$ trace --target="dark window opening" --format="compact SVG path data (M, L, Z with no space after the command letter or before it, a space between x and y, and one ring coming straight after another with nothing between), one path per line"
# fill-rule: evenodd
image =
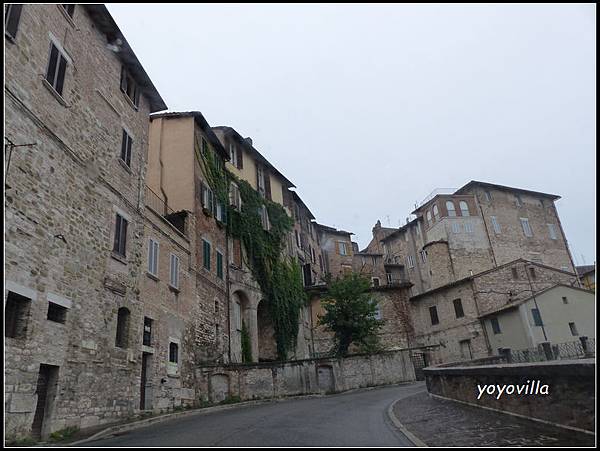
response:
M529 267L529 269L530 275L532 279L536 279L536 272L534 267Z
M116 213L116 221L114 241L113 252L123 257L127 256L126 255L126 247L127 229L128 221L120 215Z
M516 280L519 278L518 273L518 272L517 268L513 267L512 269L511 267L512 274L512 278Z
M116 337L115 346L122 348L127 348L128 344L129 324L130 317L130 313L128 309L123 307L118 310L117 321L117 330Z
M16 38L16 36L20 20L20 17L23 5L13 4L9 4L5 6L5 34L14 39Z
M75 4L63 4L61 5L67 14L72 18L74 14L75 8Z
M178 361L178 345L175 343L170 343L169 348L169 362L173 363L177 363Z
M453 301L456 317L457 318L459 318L464 316L464 312L462 304L461 299L456 299Z
M66 322L67 308L49 301L49 303L47 315L47 319L51 321L60 323L64 324Z
M125 68L123 65L122 69L121 74L120 88L127 96L132 102L137 108L139 104L139 90L137 84L134 79Z
M121 154L120 157L121 159L129 168L131 165L132 139L127 132L123 129L122 138Z
M433 306L429 308L429 310L431 319L431 323L432 325L436 325L439 324L439 320L436 306Z
M211 268L211 264L210 260L211 254L211 247L210 243L204 240L203 241L203 267L208 270L212 269Z
M570 322L569 325L571 333L573 336L577 336L579 335L578 331L574 322Z
M58 94L62 96L67 63L66 59L54 44L51 44L50 58L49 61L45 78L46 80Z
M533 308L531 311L535 326L543 326L543 324L540 312L539 311L537 308Z
M148 318L149 317L144 317L143 339L143 345L147 346L151 346L152 344L152 319Z
M6 301L5 308L5 337L16 338L23 338L26 334L27 321L30 309L31 299L21 295L9 291Z
M498 319L495 317L494 317L490 319L490 320L492 328L494 334L500 334L501 332L501 330Z

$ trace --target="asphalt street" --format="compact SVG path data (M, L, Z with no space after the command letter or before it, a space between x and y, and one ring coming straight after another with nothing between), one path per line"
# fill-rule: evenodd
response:
M411 442L392 424L387 415L387 409L394 401L425 390L424 383L402 385L360 390L317 398L294 399L251 406L241 406L230 410L218 411L169 420L131 431L80 445L89 446L151 447L156 446L215 446L219 447L234 446L412 446Z

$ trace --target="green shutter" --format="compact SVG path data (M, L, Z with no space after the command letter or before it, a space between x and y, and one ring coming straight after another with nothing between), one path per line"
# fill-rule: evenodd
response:
M217 262L216 260L217 266L217 277L223 279L223 257L221 253L219 252L218 251L216 255L217 257Z
M211 266L210 261L211 252L210 251L210 245L207 241L203 241L203 247L204 267L209 270L210 270Z

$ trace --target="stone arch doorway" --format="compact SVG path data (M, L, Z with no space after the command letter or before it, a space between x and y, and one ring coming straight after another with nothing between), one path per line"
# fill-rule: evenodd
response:
M258 342L258 361L272 361L277 360L277 347L274 332L273 324L269 310L269 306L267 301L263 299L259 303L257 309Z

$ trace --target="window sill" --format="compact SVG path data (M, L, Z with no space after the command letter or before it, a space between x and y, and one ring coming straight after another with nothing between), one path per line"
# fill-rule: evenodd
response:
M15 37L11 36L6 30L5 32L5 36L6 40L7 40L11 43L16 45L16 42Z
M175 293L175 294L179 294L181 290L180 289L180 288L175 287L170 284L168 284L168 286L169 290Z
M56 99L60 104L67 108L71 108L65 100L50 84L45 78L42 78L42 83L50 92Z
M126 265L127 263L126 256L121 255L114 252L114 251L112 252L111 253L111 257L116 260Z
M157 282L161 281L160 280L159 277L147 271L146 273L147 277L148 277L153 280Z
M126 171L131 175L133 175L133 172L130 166L128 166L126 162L122 160L119 156L118 161L122 168Z

